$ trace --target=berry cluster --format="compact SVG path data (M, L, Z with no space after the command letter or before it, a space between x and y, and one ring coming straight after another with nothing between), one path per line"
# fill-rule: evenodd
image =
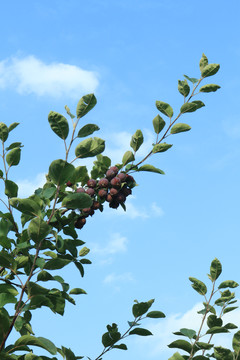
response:
M99 180L92 179L88 180L86 188L82 187L77 188L76 193L85 193L93 198L93 205L89 208L82 209L80 217L76 220L75 225L76 228L81 229L85 225L86 221L86 217L94 215L95 210L103 210L103 204L106 200L109 204L109 207L116 209L118 208L120 204L124 206L127 197L132 193L132 189L136 184L134 178L130 175L123 172L119 172L119 169L115 166L108 168L105 177Z

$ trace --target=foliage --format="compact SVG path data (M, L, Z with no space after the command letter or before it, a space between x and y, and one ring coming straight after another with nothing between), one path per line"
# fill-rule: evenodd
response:
M166 102L156 100L156 107L165 118L158 114L153 120L153 128L156 135L156 139L149 153L139 161L135 161L136 153L144 142L144 136L140 128L133 134L130 144L131 150L127 150L123 155L121 163L111 166L111 159L103 154L105 147L105 141L99 137L89 137L100 129L97 124L87 124L78 129L79 121L98 103L94 94L84 95L78 103L75 116L67 106L64 106L70 121L63 115L51 110L48 117L49 124L54 133L63 141L65 148L65 158L55 160L50 164L45 184L30 196L23 199L18 197L18 185L9 178L10 169L19 164L23 145L19 142L7 144L12 131L20 124L15 122L9 126L1 122L0 129L2 168L0 172L0 179L3 184L6 198L0 200L6 212L0 210L0 347L1 359L36 360L58 359L54 356L58 353L65 359L70 360L80 359L84 356L76 356L70 348L56 346L48 339L35 336L31 324L32 312L44 306L57 314L64 315L66 301L75 304L74 295L86 294L84 289L71 287L56 271L73 263L83 278L86 265L92 262L86 257L90 251L82 240L78 239L78 231L86 224L88 216L93 216L97 210L103 211L106 204L115 209L121 206L126 209L125 201L137 184L131 174L143 171L165 174L162 170L144 162L154 154L165 152L173 146L165 142L166 138L172 135L191 130L189 124L177 122L183 114L196 111L206 105L200 100L192 100L197 94L214 92L220 88L217 84L207 84L199 88L204 79L215 74L219 69L219 64L208 64L208 58L203 54L200 63L201 75L199 79L184 75L185 79L178 81L178 89L183 98L183 103L175 119L173 108ZM177 334L187 337L190 341L178 340L169 345L188 351L188 357L175 353L171 359L206 359L205 350L211 348L210 341L214 334L235 328L235 324L222 324L222 315L237 308L228 306L235 303L234 296L228 289L238 286L236 282L226 281L217 286L221 296L214 304L222 308L219 317L210 302L215 292L215 282L221 272L221 263L216 259L211 263L210 278L212 282L212 291L209 299L206 298L207 286L196 278L190 278L193 288L205 297L202 324L206 319L209 329L210 339L208 343L198 342L201 336L201 327L198 333L190 329L182 329ZM166 317L163 312L155 310L149 311L154 301L141 302L135 301L132 310L133 320L128 322L128 328L122 334L118 329L117 324L107 325L107 331L102 335L103 352L94 359L100 360L105 353L113 349L127 350L127 346L121 341L132 335L145 336L153 335L148 329L142 328L139 322L147 318L157 319ZM234 353L229 350L215 347L213 356L217 359L227 358L239 359L239 333L235 333L233 341ZM96 157L90 174L86 166L73 166L75 160ZM34 347L46 349L52 357L34 355ZM9 343L9 335L15 330L20 336L15 343ZM70 160L70 151L76 139L75 157ZM16 221L15 211L21 214L21 222ZM199 357L194 354L201 349L204 354Z

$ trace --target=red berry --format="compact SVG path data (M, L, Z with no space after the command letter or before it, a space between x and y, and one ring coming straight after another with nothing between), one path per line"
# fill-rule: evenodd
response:
M75 228L80 229L86 224L86 219L84 217L80 217L76 220L75 224Z
M126 198L126 196L122 193L118 193L116 197L116 202L117 200L120 204L121 203L125 202Z
M110 194L110 195L114 196L117 195L118 191L116 188L111 188L109 192Z
M80 187L78 188L77 188L76 192L79 193L85 193L85 189L81 187Z
M114 187L119 188L121 185L121 181L118 177L114 177L111 181L111 185Z
M111 194L108 194L106 198L107 203L108 202L112 202L113 198Z
M72 187L73 185L71 181L69 181L65 184L69 187Z
M115 166L111 167L108 169L114 171L115 175L117 174L119 170L118 167Z
M109 183L108 179L104 178L102 179L100 179L98 183L98 185L100 188L104 188L108 187Z
M102 189L98 191L98 196L101 198L105 198L107 195L107 191L103 189Z
M98 201L94 201L92 207L94 210L98 210L100 207L100 203Z
M90 188L95 188L97 184L96 180L94 179L90 179L89 181L88 179L87 186Z
M115 177L116 174L115 173L113 170L109 169L106 173L107 180L108 178L109 180Z
M127 175L124 173L120 173L116 176L122 181L120 182L124 182L126 179Z
M93 188L88 188L86 191L86 193L90 196L94 196L95 194L95 192Z
M119 203L117 201L113 200L113 201L109 203L109 207L117 209L119 205Z

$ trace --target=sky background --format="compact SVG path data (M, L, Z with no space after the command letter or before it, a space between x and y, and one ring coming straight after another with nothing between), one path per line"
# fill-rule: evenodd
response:
M156 100L168 102L177 114L184 100L177 90L177 82L184 74L199 78L199 61L204 51L211 63L221 63L220 72L204 83L216 83L222 87L217 92L198 96L207 105L194 113L184 115L181 119L192 127L192 131L171 136L167 141L174 145L168 152L154 155L149 162L165 171L166 176L149 173L140 173L135 176L138 186L127 200L127 212L110 209L95 215L80 232L79 236L91 250L90 260L94 263L87 267L84 279L73 267L66 271L65 277L72 287L82 287L89 294L77 297L77 307L67 305L64 317L52 314L47 308L35 312L33 326L36 335L50 338L56 345L69 347L78 355L87 355L93 359L102 352L101 337L108 323L116 322L122 331L126 329L134 299L145 301L156 298L152 310L161 310L167 315L166 319L143 321L142 326L153 330L154 337L142 338L132 337L127 340L128 351L112 351L103 358L113 360L145 359L164 360L175 352L167 348L167 344L176 339L171 333L183 327L197 328L201 317L194 315L203 299L190 287L189 276L197 277L210 286L207 275L211 261L216 257L223 263L223 274L219 281L230 279L240 282L239 264L240 142L239 101L240 56L239 29L240 1L223 1L131 0L127 1L91 0L87 2L79 0L23 1L12 0L1 4L0 98L1 120L9 126L13 121L22 123L11 134L9 141L21 141L24 145L20 166L11 169L10 178L20 185L20 196L25 197L42 185L50 163L55 159L64 157L64 144L50 129L47 119L50 110L65 114L64 105L68 105L73 113L80 97L93 91L98 99L98 105L82 120L82 125L95 122L101 130L95 135L107 140L104 154L111 157L115 163L120 162L125 151L129 149L129 139L138 128L143 130L145 141L138 158L146 154L154 139L152 120L158 113L155 104ZM228 345L230 341L225 335L215 337L218 344ZM240 324L240 311L234 311L230 321Z

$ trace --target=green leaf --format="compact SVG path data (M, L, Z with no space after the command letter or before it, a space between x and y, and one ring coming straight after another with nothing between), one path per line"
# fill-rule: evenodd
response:
M182 360L186 359L184 358L177 352L175 353L174 353L172 357L167 360Z
M149 330L142 328L135 328L129 332L129 335L133 335L146 336L153 335Z
M196 336L196 331L191 329L183 328L181 329L180 330L181 334L182 334L190 339L194 338L195 334Z
M76 118L75 117L71 112L68 106L66 104L65 107L64 107L67 113L71 118L72 119Z
M208 59L204 53L203 53L199 63L200 70L202 73L203 69L207 66L205 65L208 65Z
M220 90L220 86L215 84L209 84L202 86L199 91L202 92L208 93L209 92L214 92L218 90L219 88Z
M227 333L229 332L228 329L227 329L223 327L218 326L214 326L207 330L206 334L212 334L223 333Z
M56 258L57 259L52 259L46 262L45 267L44 265L44 269L51 270L61 269L62 268L67 265L72 261L68 259Z
M46 350L53 355L54 355L57 353L57 349L53 343L49 340L45 338L41 337L36 337L29 335L23 335L15 342L14 346L17 347L24 345L31 346L29 345L40 347Z
M135 152L139 149L142 144L144 140L143 135L141 130L137 130L133 136L132 137L130 143L130 145Z
M10 205L17 209L19 211L25 214L33 216L39 216L41 213L41 209L37 203L33 200L29 199L11 198L10 201Z
M46 282L44 281L54 280L54 278L51 274L44 270L42 270L42 271L38 273L37 280L38 281L42 281Z
M240 352L240 331L238 331L238 332L234 334L232 342L232 346L235 352L238 353Z
M152 172L160 174L165 174L164 171L163 171L160 169L153 166L153 165L146 164L137 169L137 171L141 171Z
M12 303L16 303L17 301L18 300L14 297L15 296L9 293L0 293L0 308L4 307L7 304Z
M13 149L9 152L8 152L6 156L6 160L9 166L15 166L19 164L20 160L21 153L21 149L19 148L15 148Z
M181 114L182 113L193 112L197 110L197 105L193 102L189 102L184 104L183 104L180 109Z
M177 340L173 342L168 345L169 348L178 348L183 350L189 353L190 354L192 350L192 346L188 341L184 340Z
M190 126L184 123L178 123L174 125L173 126L171 129L171 134L177 134L177 133L189 131L191 128Z
M0 294L4 293L8 293L13 295L14 296L18 295L18 292L14 286L10 284L0 284Z
M64 197L64 198L61 205L69 209L80 209L87 208L91 207L93 201L91 197L87 194L85 193L71 193Z
M42 240L50 233L51 229L51 228L45 221L40 218L35 218L33 219L32 219L28 227L28 234L31 239L35 242L38 243Z
M223 322L221 318L219 318L215 315L209 315L207 320L207 324L209 328L216 327L216 326L221 327Z
M5 195L9 197L9 198L16 197L17 197L18 191L18 185L14 182L10 180L5 180Z
M228 323L223 326L227 329L235 329L239 327L232 323Z
M204 295L207 293L207 288L205 284L201 281L193 277L189 277L189 280L193 283L191 284L193 288L193 289L197 291L199 294Z
M190 92L190 88L188 84L186 79L182 81L180 80L178 80L178 90L182 96L183 95L184 97L188 96L189 92Z
M60 138L64 140L67 138L69 131L69 127L67 119L62 115L56 112L52 111L51 110L48 116L48 120L51 128Z
M62 185L68 181L74 174L75 170L75 167L67 162L61 159L57 159L59 160L55 160L50 164L49 169L49 175L51 179L54 183L58 185Z
M150 307L148 303L146 302L142 302L134 304L132 308L132 312L135 318L141 316L147 312Z
M96 131L100 130L100 129L97 125L93 124L88 124L84 126L79 130L78 135L78 137L85 137L90 135Z
M153 123L154 131L157 133L155 134L159 134L163 129L166 123L165 122L160 115L158 115L153 119Z
M173 114L173 110L171 106L167 103L160 101L156 101L156 105L157 109L165 115L169 117L170 118L172 118Z
M214 345L215 344L211 344L202 342L196 342L197 347L200 349L207 350L211 349Z
M19 125L19 123L15 122L11 124L10 125L8 128L9 133L11 131Z
M135 159L134 155L132 151L128 151L123 155L122 162L123 166L124 166L131 162L135 160Z
M123 350L127 350L127 346L124 344L120 344L118 345L114 345L113 348L115 348Z
M23 147L22 143L20 142L15 142L13 143L5 149L8 151L11 150L11 149Z
M196 105L197 105L197 109L198 109L205 106L205 105L202 101L198 100L195 100L191 102Z
M75 288L73 289L68 293L71 294L77 295L82 294L87 294L86 291L80 288Z
M194 84L198 82L199 80L196 78L191 78L186 75L184 75L185 78Z
M80 256L82 257L87 255L90 251L90 249L86 247L84 247L80 250L79 255Z
M223 314L225 314L229 312L233 311L238 308L238 306L236 307L228 307L223 310Z
M223 282L218 286L218 289L227 288L235 288L239 286L240 285L236 282L231 280L227 280Z
M7 140L9 131L8 127L2 122L0 122L0 138L4 143Z
M146 317L153 318L164 318L166 317L164 313L160 311L152 311L148 313L147 312Z
M212 261L210 268L210 271L211 279L214 281L219 277L222 271L222 266L220 261L216 258Z
M101 153L105 150L105 141L100 138L95 137L93 138L89 138L84 140L76 146L75 153L76 157L80 158L84 158L91 157L95 156Z
M217 347L214 347L214 358L218 360L233 360L233 356L231 350L224 348L220 346L219 347L215 346Z
M166 151L172 147L172 144L168 144L164 142L165 143L162 143L154 145L152 152L155 153L161 152L165 152Z
M212 63L207 65L202 69L201 74L203 78L206 77L212 76L216 74L218 71L220 67L220 65L218 64Z
M83 117L84 116L96 105L97 101L96 96L95 98L94 94L89 94L84 96L83 96L79 101L77 105L76 113L78 119Z

